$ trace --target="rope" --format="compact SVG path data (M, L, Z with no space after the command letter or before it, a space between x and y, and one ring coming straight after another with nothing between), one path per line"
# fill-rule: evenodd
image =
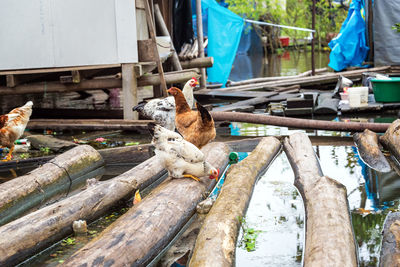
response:
M245 21L249 23L262 25L271 26L277 27L290 29L302 31L311 32L315 32L315 30L304 28L302 28L291 26L280 25L266 22L257 21L253 20L245 19Z

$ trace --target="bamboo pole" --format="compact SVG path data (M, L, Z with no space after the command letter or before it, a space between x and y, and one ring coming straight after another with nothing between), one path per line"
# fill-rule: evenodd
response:
M40 167L27 174L1 184L0 191L0 226L20 216L24 213L38 206L55 195L68 191L77 184L89 178L93 178L97 169L104 165L104 161L99 153L93 147L86 145L80 145L62 154Z
M293 118L276 116L257 114L253 114L237 112L215 112L211 111L210 113L215 121L248 122L246 123L265 124L270 125L291 127L301 129L317 129L324 130L347 131L353 131L360 132L366 129L376 132L385 132L388 127L389 127L390 123L367 123L345 122L338 122L315 120Z
M214 61L213 57L205 57L201 58L195 58L190 60L182 61L181 64L184 69L197 68L201 68L212 67L214 62Z
M129 210L96 238L69 258L62 266L73 266L84 265L91 266L95 264L107 265L112 263L116 266L144 266L152 260L161 250L178 232L194 213L197 203L201 201L204 197L205 192L210 189L215 184L215 180L211 180L207 177L203 177L199 183L191 179L168 179L157 187L136 206ZM221 168L226 164L229 151L229 149L224 143L210 143L202 149L206 156L207 161L217 168Z
M190 261L189 266L193 267L204 266L234 266L236 242L240 226L239 218L244 217L257 179L266 169L273 160L280 150L281 144L279 140L273 137L267 137L262 139L255 149L244 160L230 168L227 175L221 192L219 196L205 219L196 241L196 244Z
M171 41L171 49L173 50L172 57L172 63L175 70L182 70L182 67L178 56L174 46L173 43L171 36L165 23L161 12L158 4L157 3L154 5L154 9L156 22L160 30L162 35L167 36L169 36Z
M284 149L294 172L295 176L294 184L302 196L304 203L306 215L306 232L303 265L308 266L358 266L357 257L357 250L348 205L347 194L345 186L335 180L323 175L319 162L308 137L305 133L297 132L284 139Z
M36 211L5 225L0 228L0 266L13 266L43 249L72 233L72 225L73 221L82 219L90 222L100 217L119 200L131 198L136 190L145 188L165 174L157 159L153 157L134 168L112 179L89 186L83 191L70 197Z
M199 58L203 58L204 56L203 34L203 29L201 4L201 0L196 0L196 8L197 28L197 32L198 50ZM204 68L201 68L200 88L206 88L206 72Z
M315 23L316 9L316 5L315 0L312 0L312 30L314 30L314 32L311 32L312 37L311 44L311 73L312 71L311 75L314 76L316 72L315 71Z
M152 15L149 4L148 0L144 0L146 17L147 23L148 26L151 39L152 39L156 57L156 61L159 74L159 77L161 82L162 94L163 96L167 96L167 87L162 64L159 55L157 46L156 35L153 22Z

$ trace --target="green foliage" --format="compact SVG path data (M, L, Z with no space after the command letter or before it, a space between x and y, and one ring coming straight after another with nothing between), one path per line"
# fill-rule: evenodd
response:
M398 31L396 32L400 33L400 23L396 23L396 24L392 26L392 29Z
M51 153L51 149L48 147L42 147L40 148L40 152L41 152L45 155L50 154Z
M241 225L242 231L243 229L243 235L239 243L239 247L241 247L247 250L248 252L255 251L256 247L256 239L258 236L262 231L258 230L256 230L253 228L248 227L248 226L244 218L240 217L239 216L239 221Z

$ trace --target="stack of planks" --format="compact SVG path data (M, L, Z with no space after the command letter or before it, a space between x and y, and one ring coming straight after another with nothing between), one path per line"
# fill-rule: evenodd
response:
M179 59L182 60L188 60L193 59L198 57L199 55L198 43L197 38L195 38L192 44L188 43L186 43L183 45L179 54ZM208 39L205 39L203 45L204 43L204 48L207 47L208 41Z

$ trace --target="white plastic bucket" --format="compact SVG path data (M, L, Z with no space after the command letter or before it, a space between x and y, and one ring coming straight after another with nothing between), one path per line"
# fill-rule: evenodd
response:
M367 106L368 104L368 87L350 87L352 88L348 88L349 98L349 103L351 107ZM353 105L351 99L352 97L353 94ZM357 98L361 99L359 101L360 103L358 104L358 100Z

